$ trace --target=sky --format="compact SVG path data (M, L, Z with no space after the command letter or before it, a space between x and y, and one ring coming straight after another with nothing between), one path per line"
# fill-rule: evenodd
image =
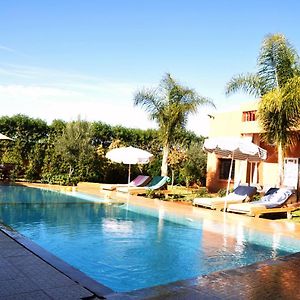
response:
M241 93L228 97L224 94L226 83L236 74L256 71L256 61L262 41L267 34L283 33L295 48L300 52L300 38L299 21L300 1L292 0L281 1L277 0L212 0L208 1L200 0L105 0L25 0L0 0L0 117L6 115L11 116L19 113L45 120L50 124L53 119L75 120L79 117L91 121L101 121L109 124L144 129L157 127L141 108L132 106L134 94L140 89L157 87L164 74L168 72L181 84L193 89L201 95L212 99L217 108L200 107L197 114L189 118L187 128L197 134L208 135L209 119L208 115L236 108L242 103L254 99Z

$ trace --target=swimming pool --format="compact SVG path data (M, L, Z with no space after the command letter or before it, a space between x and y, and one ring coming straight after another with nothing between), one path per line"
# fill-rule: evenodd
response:
M251 231L245 228L237 227L224 228L220 224L206 221L196 221L158 211L128 205L111 205L100 203L95 203L93 198L88 197L82 198L51 191L17 186L0 186L0 217L1 221L96 280L116 291L128 291L195 277L219 270L234 268L282 255L286 255L300 250L299 242L288 238L276 240L273 236Z

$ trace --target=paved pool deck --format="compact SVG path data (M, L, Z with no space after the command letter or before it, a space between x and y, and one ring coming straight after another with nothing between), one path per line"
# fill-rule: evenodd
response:
M0 232L0 299L6 300L15 299L37 299L41 300L52 299L100 299L94 293L73 280L65 274L58 270L25 247L14 238L4 233L2 228Z
M300 299L299 287L300 283L300 253L258 263L237 269L213 273L208 275L155 287L124 293L115 293L109 289L93 281L77 270L69 266L33 244L25 242L16 235L8 235L0 230L0 299L107 299L111 300L128 299ZM103 197L112 198L121 202L127 201L131 204L157 209L161 214L172 213L183 215L191 221L204 218L206 222L205 225L212 230L216 220L226 230L230 232L231 228L237 224L253 229L273 234L277 239L283 237L292 237L300 240L300 225L291 222L276 221L257 219L240 215L218 212L166 201L147 199L141 197L118 195L114 193L100 193L97 185L80 185L77 191ZM214 233L205 238L217 243L221 242ZM224 242L235 245L235 239L229 236ZM60 189L58 186L29 185L33 186Z
M272 260L265 261L248 266L232 270L217 272L209 275L187 280L175 282L168 285L155 287L127 293L108 295L107 300L135 300L139 299L156 300L191 300L195 299L212 300L293 300L300 299L299 289L300 279L300 253Z

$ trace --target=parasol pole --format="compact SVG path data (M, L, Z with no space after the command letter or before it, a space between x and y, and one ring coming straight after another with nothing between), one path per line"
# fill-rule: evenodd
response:
M128 186L130 182L131 172L131 164L129 164L128 173Z
M227 186L226 193L226 195L224 203L224 213L226 212L227 206L227 197L229 193L230 184L232 171L234 156L234 152L233 150L232 155L230 167Z
M258 163L256 160L255 164L252 178L252 183L254 184L258 184Z
M251 161L250 163L250 183L253 184L253 174L254 176L253 170L253 166Z
M233 165L234 156L234 152L233 150L231 161L229 173L228 179L226 193L226 197L229 193L229 191L230 185L231 177Z

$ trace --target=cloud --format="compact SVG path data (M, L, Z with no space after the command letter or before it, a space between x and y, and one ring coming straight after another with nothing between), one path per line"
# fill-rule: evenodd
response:
M20 77L22 78L26 78L35 80L48 79L52 77L55 78L59 77L60 73L58 72L54 72L50 70L39 68L27 66L10 64L1 63L0 66L0 74L10 75L11 77L15 77L16 79Z
M115 124L125 124L128 126L146 128L151 124L147 120L146 116L136 108L133 107L132 94L133 86L123 83L114 83L103 83L98 86L71 87L67 88L29 85L19 85L15 84L7 85L0 85L0 102L2 114L12 114L23 113L32 116L42 117L48 121L58 118L69 120L73 119L80 115L89 120L101 120L108 123Z
M209 134L209 126L210 120L208 116L208 113L212 114L211 113L211 111L207 109L203 109L198 113L189 117L189 120L187 125L187 129L190 130L194 131L196 134L200 134L206 136L210 135Z
M156 124L148 119L147 114L140 108L133 106L133 96L135 91L143 87L150 87L154 84L140 82L116 81L101 78L78 73L71 73L55 70L16 65L0 64L0 79L7 84L0 84L0 99L1 115L12 115L20 113L33 117L41 118L50 123L54 119L62 119L67 121L74 120L80 115L83 118L90 121L101 121L113 125L122 125L128 127L145 129L150 128L156 128ZM207 122L207 115L199 114L190 118L188 124L188 129L195 131L198 134L207 134L208 129Z
M149 128L157 128L156 123L148 119L148 115L141 109L133 106L132 95L132 89L131 85L112 83L106 85L102 85L98 90L87 93L79 92L75 90L53 87L14 85L0 85L0 106L2 115L12 115L20 113L33 117L41 118L50 123L55 119L62 119L66 121L76 120L79 115L84 119L91 121L100 121L112 125L121 125L126 127L146 129ZM208 121L207 112L203 110L203 113L190 117L188 124L188 129L194 131L198 134L208 135ZM122 101L117 100L122 97Z
M26 77L38 80L47 80L47 83L51 82L55 82L55 84L63 84L70 85L79 84L80 86L89 88L95 85L102 84L114 86L117 85L115 84L125 86L131 83L125 80L121 81L111 80L106 78L84 74L76 72L68 72L60 70L30 66L13 64L3 63L0 62L0 70L4 73L13 75L17 78L18 77ZM134 82L135 88L138 85L148 86L152 83L146 82Z
M16 52L14 49L1 45L0 46L0 51L13 52L13 53Z
M49 108L47 112L48 116L50 115L54 118L60 118L68 121L76 119L79 114L83 120L84 119L91 121L100 121L112 125L121 125L126 127L146 129L155 127L155 123L148 120L146 113L136 108L131 105L116 105L112 102L99 101L97 102L82 101L80 102L78 101L69 105L66 102L57 104L58 110L53 104Z
M45 87L39 86L34 86L14 85L0 85L0 95L1 99L8 99L12 98L17 99L29 98L33 100L38 99L43 97L47 98L48 97L68 97L78 95L77 93L73 91L56 88Z
M146 113L139 109L133 106L132 98L129 92L131 89L125 85L118 85L115 83L102 87L103 92L98 94L87 94L68 89L43 87L43 86L5 85L0 85L0 106L2 115L12 115L20 113L33 117L41 118L50 123L55 119L62 119L68 121L75 120L79 115L84 119L91 121L101 121L113 125L122 125L128 127L146 129L155 127L155 123L148 120ZM112 100L116 97L123 97L124 102L119 102Z
M34 85L39 85L68 90L75 90L79 92L104 96L114 96L114 98L119 97L120 102L124 97L132 97L135 90L140 86L148 86L150 83L137 82L117 81L100 78L102 77L91 76L74 72L70 73L58 70L39 68L28 66L17 65L0 63L0 80L1 76L5 81L12 82L34 82Z

